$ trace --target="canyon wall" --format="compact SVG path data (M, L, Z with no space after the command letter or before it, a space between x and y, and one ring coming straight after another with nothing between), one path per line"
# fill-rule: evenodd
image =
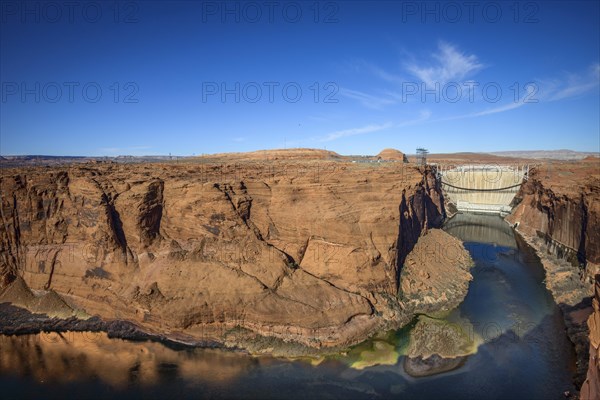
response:
M590 338L589 359L589 367L585 381L581 389L581 399L586 400L600 399L600 275L596 275L595 280L595 293L592 301L593 307L593 312L588 319L587 323L590 331L589 338Z
M367 165L333 162L264 162L119 165L111 162L48 168L4 169L1 178L0 271L4 288L20 276L35 295L55 291L74 310L80 313L134 322L149 332L157 332L189 344L212 338L234 346L257 342L252 335L296 342L311 348L343 346L361 341L378 329L402 325L412 317L397 298L401 265L423 232L440 224L444 216L443 201L433 173L397 163ZM29 294L12 289L11 300L17 304Z
M586 376L596 377L597 362L590 359L589 351L593 351L594 332L589 330L586 322L587 316L594 310L590 305L590 297L593 293L594 276L600 272L600 182L600 166L597 158L573 163L545 163L530 171L529 179L523 184L515 199L513 212L505 219L513 225L528 243L535 248L546 271L546 285L562 311L567 328L567 333L575 348L577 359L577 365L575 375L575 384L580 388ZM592 381L582 388L581 396L585 398L586 393L592 393L591 398L598 398L598 394Z
M593 278L600 270L600 202L600 167L597 162L589 163L582 162L569 164L545 164L531 171L530 177L522 186L515 200L516 206L506 220L514 226L535 247L543 253L549 254L570 264L572 268L565 267L565 274L554 274L550 277L549 288L555 296L557 303L562 301L573 306L577 298L568 295L565 290L560 290L560 280L566 277L568 272L578 274L587 285L590 292Z

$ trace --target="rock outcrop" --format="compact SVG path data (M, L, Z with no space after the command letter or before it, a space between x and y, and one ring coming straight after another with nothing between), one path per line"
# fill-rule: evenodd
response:
M79 315L97 315L106 320L132 321L143 329L191 343L209 339L243 346L253 334L314 348L334 348L360 342L378 329L403 325L411 317L397 297L401 266L423 231L439 225L444 217L443 201L431 171L393 163L369 167L341 162L257 162L252 158L231 164L199 162L180 164L128 164L101 163L44 168L10 169L1 170L0 271L4 288L20 276L30 289L39 293L56 292Z
M434 375L454 369L462 365L466 360L467 356L476 352L479 340L473 334L473 326L466 318L456 317L452 323L442 319L433 318L425 315L419 315L415 327L411 330L407 356L404 361L404 369L409 375L417 377Z
M393 161L408 162L408 159L406 155L398 150L390 148L387 148L383 150L376 156L377 159L385 161Z
M473 278L469 270L473 263L461 241L439 229L432 229L420 237L416 245L405 260L401 275L401 296L407 306L416 313L427 313L452 310L462 302L467 294L469 283Z

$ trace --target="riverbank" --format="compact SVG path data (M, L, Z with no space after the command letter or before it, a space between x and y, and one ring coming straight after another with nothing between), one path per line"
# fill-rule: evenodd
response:
M567 262L550 254L548 248L540 238L527 236L515 229L518 238L524 242L534 250L546 273L545 284L560 309L567 330L566 334L574 346L576 357L576 370L573 377L574 384L577 388L581 387L586 378L589 361L589 329L586 321L593 311L590 292L592 288L581 280L580 271ZM577 398L577 393L571 397Z
M130 322L121 320L105 321L96 316L85 319L74 316L65 318L57 317L51 317L45 314L34 313L24 308L7 303L0 303L0 334L8 336L15 336L55 332L53 333L76 332L105 332L109 338L116 338L134 341L154 341L170 346L184 346L210 348L225 348L219 342L206 340L192 343L181 342L157 333L153 333L143 330L138 326Z

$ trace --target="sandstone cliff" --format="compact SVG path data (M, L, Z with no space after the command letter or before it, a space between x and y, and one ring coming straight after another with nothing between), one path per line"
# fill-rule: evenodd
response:
M546 272L546 284L563 313L569 337L574 344L577 355L577 369L575 375L575 385L580 386L587 375L594 374L588 371L588 350L589 346L588 331L585 321L592 309L589 305L589 297L592 293L592 278L600 269L600 187L600 165L597 160L567 163L546 163L535 168L515 199L515 207L506 220L513 225L526 241L536 249ZM590 363L590 370L595 366Z
M564 259L576 269L580 267L582 276L590 285L594 275L600 271L600 232L597 228L600 224L600 163L585 163L561 164L546 164L533 170L528 181L523 185L516 199L518 204L506 220L517 226L517 230L525 236L536 240L538 249L542 245L547 252L560 259Z
M213 338L236 346L256 334L315 348L343 346L361 341L378 329L404 324L410 317L397 297L401 265L423 231L440 224L444 216L443 200L430 170L423 173L414 167L392 164L367 166L328 161L259 163L251 160L232 164L197 163L124 165L101 163L78 166L1 170L0 269L5 287L20 276L32 290L41 294L51 290L59 294L72 309L107 319L131 320L145 329L190 343Z

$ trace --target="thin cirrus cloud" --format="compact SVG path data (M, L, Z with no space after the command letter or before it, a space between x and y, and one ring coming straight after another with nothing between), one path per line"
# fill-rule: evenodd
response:
M413 62L405 65L406 71L420 82L432 87L436 83L444 84L453 81L459 82L481 70L484 66L476 55L463 53L454 45L443 41L438 44L438 51L431 56L432 61L419 63ZM383 91L379 94L371 94L347 88L340 88L340 95L359 101L364 106L371 109L381 109L390 105L396 104L400 101L402 96L388 89ZM397 87L407 83L416 83L397 74L386 71L379 67L367 63L363 63L373 75L382 80L393 84Z
M401 84L406 81L404 78L396 74L391 73L373 65L368 65L369 68L373 74L374 74L381 79L389 82L402 85Z
M596 63L589 67L587 72L576 74L567 74L566 79L558 80L540 80L540 95L544 100L551 101L556 101L576 97L584 94L599 87L600 81L600 63Z
M517 109L529 104L534 104L540 102L551 102L575 98L596 89L600 86L600 64L597 63L589 67L587 73L577 74L572 73L568 74L566 79L541 80L532 85L526 86L526 92L521 98L516 101L481 111L442 119L443 120L452 120L466 118L471 118L489 115Z
M535 97L538 91L537 86L529 85L525 89L525 93L518 100L498 106L486 109L482 111L474 112L466 114L458 115L437 119L436 122L478 117L495 114L517 109L529 104L539 103L540 99Z
M359 101L362 105L368 108L375 109L380 109L387 105L391 105L397 102L395 100L385 95L373 95L365 93L360 91L344 88L340 88L340 95Z
M436 122L453 120L479 117L508 111L516 109L530 103L524 98L521 98L519 101L505 104L501 106L490 108L482 111L466 114L453 116L439 119L434 122Z
M599 87L600 85L600 64L597 63L589 67L587 73L579 74L568 74L566 79L541 80L533 84L527 86L525 94L518 100L504 105L473 113L447 118L445 120L477 117L499 113L516 109L529 104L534 104L540 102L550 102L564 100L581 96Z
M594 63L586 72L574 73L566 73L560 79L537 80L525 86L525 91L520 97L511 102L486 108L480 111L443 117L438 119L431 119L431 113L422 111L419 118L398 124L372 124L357 128L335 131L323 137L319 141L332 141L343 137L376 132L395 127L419 124L425 122L434 122L481 117L515 110L530 104L558 101L579 97L599 88L600 80L600 63ZM432 55L430 62L413 62L405 65L405 69L415 78L429 87L433 86L437 83L443 85L449 82L466 83L479 71L485 67L476 55L462 52L454 45L444 42L440 42L436 53ZM406 100L392 89L380 90L377 95L345 88L339 91L344 96L357 100L365 107L373 109L380 109ZM368 68L373 75L382 80L399 85L405 82L400 76L383 70L375 66L366 64Z
M436 83L444 84L453 81L462 81L468 76L476 73L484 67L476 55L472 54L469 55L458 50L456 46L446 42L440 42L438 45L438 51L432 55L434 62L426 65L423 63L418 64L414 62L406 65L406 69L417 78L428 85L433 85Z
M473 113L466 115L462 117L476 117L494 114L512 110L516 109L528 104L534 104L539 102L539 99L535 98L535 95L537 91L536 87L530 85L526 87L525 94L521 98L516 101L509 103L496 107Z
M361 127L335 131L328 134L318 139L321 142L327 142L346 137L377 132L393 128L399 128L418 124L427 120L431 117L431 112L428 110L422 110L417 118L403 121L396 123L389 122L382 124L371 124Z
M328 134L319 139L320 142L327 142L331 141L345 137L358 135L376 132L391 128L394 125L390 122L382 124L372 124L361 127L335 131Z

